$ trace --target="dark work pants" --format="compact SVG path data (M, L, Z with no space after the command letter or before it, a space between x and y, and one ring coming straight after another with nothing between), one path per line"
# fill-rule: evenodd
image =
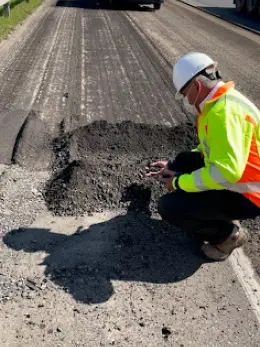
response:
M237 220L249 219L257 217L260 213L260 209L249 200L239 193L223 190L219 191L215 190L205 191L206 192L190 193L182 191L178 191L164 195L160 198L158 208L162 219L190 233L194 233L212 244L218 244L225 241L237 227L232 221ZM184 173L190 173L204 166L204 162L200 153L194 152L181 152L171 163L171 170Z

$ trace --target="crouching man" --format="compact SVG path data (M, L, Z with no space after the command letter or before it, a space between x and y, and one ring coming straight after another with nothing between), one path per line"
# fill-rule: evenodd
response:
M174 160L157 162L151 165L160 169L156 172L148 172L145 176L158 178L163 182L169 193L161 197L159 204L159 213L164 220L190 233L195 233L205 241L202 250L208 258L216 260L224 260L231 254L234 249L243 245L248 239L247 231L240 225L239 220L255 218L260 214L260 113L256 106L235 89L233 82L223 83L217 68L217 64L207 55L200 53L190 53L178 60L173 69L173 82L177 91L176 99L183 100L184 107L197 118L197 125L199 144L197 148L189 152L180 153Z

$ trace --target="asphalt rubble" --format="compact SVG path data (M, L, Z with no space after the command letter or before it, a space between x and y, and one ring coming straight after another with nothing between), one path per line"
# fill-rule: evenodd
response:
M77 129L70 133L58 137L53 144L53 149L56 157L54 174L46 185L44 196L48 207L52 212L58 215L73 215L98 212L120 208L127 208L134 199L136 211L144 212L142 207L146 201L150 199L150 213L155 212L157 208L158 197L163 194L162 186L156 181L149 179L144 179L142 172L154 161L161 160L166 160L170 157L175 155L186 147L196 147L195 127L190 123L185 123L179 126L171 127L157 125L137 124L127 121L117 124L110 124L105 121L99 121Z

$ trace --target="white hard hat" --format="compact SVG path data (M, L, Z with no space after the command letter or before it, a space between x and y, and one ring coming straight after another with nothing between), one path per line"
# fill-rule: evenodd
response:
M185 86L188 82L202 71L215 63L210 57L202 53L192 52L185 55L177 61L173 68L173 83L177 91L175 98L179 99L183 96L180 92Z

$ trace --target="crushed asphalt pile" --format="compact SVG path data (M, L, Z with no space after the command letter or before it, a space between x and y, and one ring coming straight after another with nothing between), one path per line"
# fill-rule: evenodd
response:
M159 160L166 160L170 157L187 148L193 148L197 145L194 126L190 123L185 123L175 127L156 125L138 124L128 121L116 124L110 124L105 121L97 121L89 125L78 128L72 132L55 139L53 146L55 157L55 168L53 176L46 186L45 193L45 198L48 208L57 215L74 215L89 212L87 213L99 212L123 207L133 210L150 213L156 210L158 199L163 191L161 185L157 182L143 178L142 171L154 161Z

